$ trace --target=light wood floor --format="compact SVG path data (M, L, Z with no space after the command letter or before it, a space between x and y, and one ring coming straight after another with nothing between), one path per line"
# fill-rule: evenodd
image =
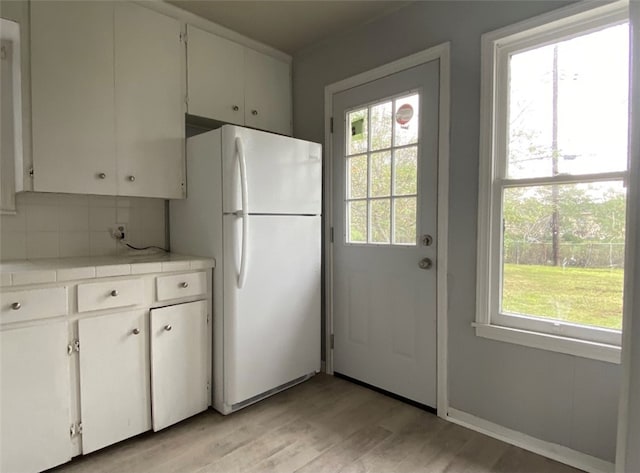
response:
M74 460L51 471L75 473L198 472L219 472L223 473L246 472L362 473L369 472L392 473L486 473L577 473L577 470L445 421L432 414L344 380L321 374L302 384L229 416L224 417L210 410L158 433L148 433Z

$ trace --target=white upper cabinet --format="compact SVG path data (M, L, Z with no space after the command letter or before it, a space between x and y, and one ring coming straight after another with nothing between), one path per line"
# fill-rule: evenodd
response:
M181 40L181 25L179 21L133 3L120 2L115 5L115 91L116 117L117 191L119 195L172 198L184 198L184 133L185 93L184 44Z
M211 118L240 125L244 124L244 49L241 45L188 25L187 30L188 43L187 50L188 88L189 96L188 112L193 115Z
M188 84L188 113L220 121L242 125L287 135L291 135L291 85L290 64L223 38L189 25L188 29L187 60Z
M114 63L113 4L108 2L31 2L32 108L34 191L103 194L116 195L115 126Z
M246 48L245 53L245 124L250 127L267 130L287 135L291 135L291 82L289 65L277 59Z

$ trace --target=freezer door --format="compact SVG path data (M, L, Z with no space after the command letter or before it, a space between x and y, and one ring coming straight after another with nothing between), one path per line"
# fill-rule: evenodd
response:
M238 287L241 258L242 218L227 214L224 218L224 351L224 403L230 406L246 400L300 377L320 370L320 217L290 216L250 216L246 259L247 271L242 289Z
M242 210L249 213L270 214L296 214L317 215L321 213L322 173L322 148L319 144L235 126L226 126L222 128L223 152L223 209L226 214ZM248 202L248 209L242 209L241 162L243 155L245 164ZM241 147L244 153L238 152Z

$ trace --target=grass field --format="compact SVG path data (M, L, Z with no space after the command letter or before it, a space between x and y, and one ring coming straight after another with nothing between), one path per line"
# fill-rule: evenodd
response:
M503 299L503 311L507 312L534 315L607 328L620 329L622 319L623 269L602 269L568 268L548 266L506 264L504 268Z

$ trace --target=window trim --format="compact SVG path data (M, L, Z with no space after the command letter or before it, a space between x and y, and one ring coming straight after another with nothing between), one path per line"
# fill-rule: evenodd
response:
M483 35L481 42L481 106L477 262L475 331L476 336L620 364L620 331L611 330L525 316L499 314L500 294L500 257L502 253L500 223L503 188L516 185L520 187L540 183L566 183L604 180L610 178L627 182L629 171L573 176L562 175L549 178L509 179L502 175L506 167L506 147L498 144L506 142L508 57L515 51L519 52L570 37L580 36L605 26L629 20L628 0L621 0L602 5L586 1L565 7ZM505 317L509 318L509 325L505 324ZM498 95L497 90L506 91Z

